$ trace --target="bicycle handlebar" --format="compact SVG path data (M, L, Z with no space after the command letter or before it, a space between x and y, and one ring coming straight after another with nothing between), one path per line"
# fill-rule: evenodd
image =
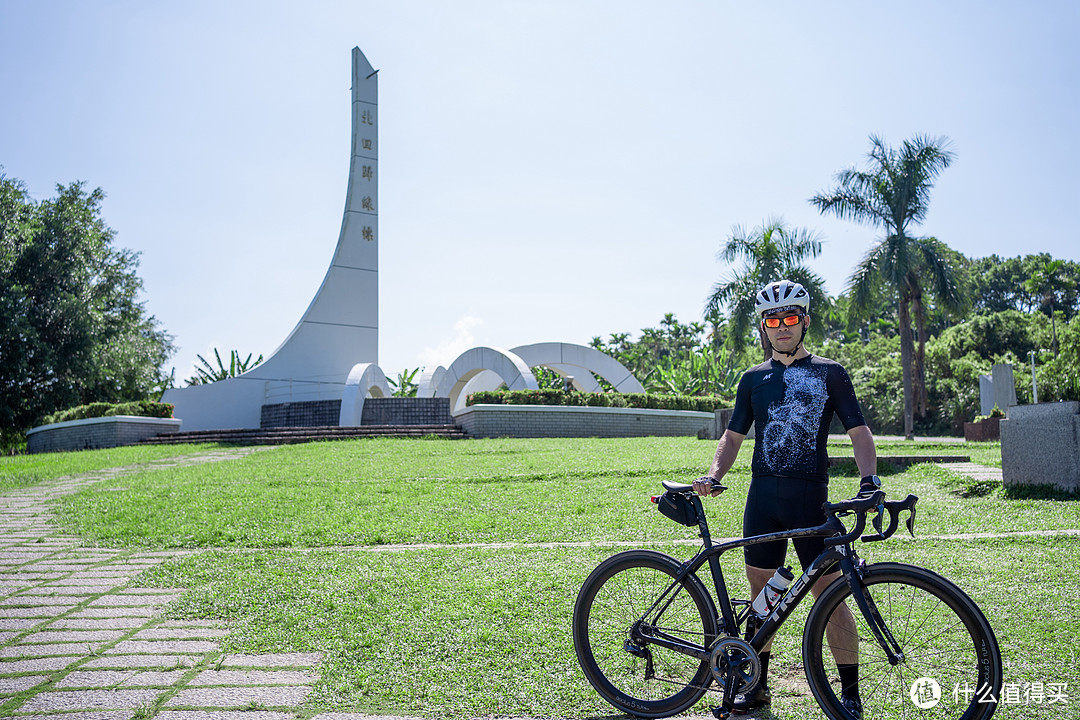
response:
M860 536L865 528L866 516L869 511L877 509L878 513L871 522L878 533L861 537L862 542L880 541L891 537L897 529L900 513L906 509L909 513L906 523L909 532L914 537L915 506L918 497L910 494L904 500L884 502L885 493L880 490L865 498L855 498L835 503L824 503L822 508L825 514L834 518L838 514L856 513L856 521L854 526L848 533L825 539L826 547L849 543ZM887 529L882 530L882 513L889 511L890 519Z

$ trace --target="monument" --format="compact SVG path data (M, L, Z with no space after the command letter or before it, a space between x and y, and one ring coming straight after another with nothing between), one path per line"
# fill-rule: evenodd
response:
M184 431L258 428L281 423L310 426L361 425L365 398L390 396L389 386L378 364L378 102L377 73L359 48L352 49L352 151L343 220L332 262L312 302L285 341L261 364L239 376L208 384L169 389L161 401L175 405L174 416L182 420ZM546 366L568 379L579 390L597 389L594 373L622 392L645 392L639 382L618 361L591 348L563 343L540 343L507 350L495 348L472 348L449 363L424 373L418 399L442 398L447 408L462 409L466 393L500 386L535 389L537 385L529 367Z
M319 424L337 424L337 413L333 411L333 401L340 401L351 369L357 364L378 362L378 135L377 74L359 48L352 49L352 140L351 163L343 218L337 246L324 280L303 316L284 342L261 364L240 376L214 383L167 390L161 401L175 404L174 415L184 421L184 430L242 428L259 428L262 407L269 404L326 402L324 413L334 421ZM310 407L314 416L319 414L318 404Z

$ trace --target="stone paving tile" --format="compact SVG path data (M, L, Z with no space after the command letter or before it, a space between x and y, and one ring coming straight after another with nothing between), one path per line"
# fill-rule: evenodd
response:
M88 711L65 713L61 715L48 714L28 715L23 715L15 716L20 720L131 720L135 717L135 713L130 710L100 711Z
M137 687L142 686L169 687L180 681L187 671L183 670L161 671L142 671L138 670L116 671L101 670L97 671L79 671L71 672L54 686L60 688L83 687Z
M138 618L124 617L121 618L83 619L77 618L63 618L52 622L47 626L49 630L58 629L83 630L134 629L146 624L146 618ZM9 621L13 622L33 622L31 621ZM4 621L0 621L1 628Z
M88 596L109 592L114 589L116 585L73 586L53 585L41 585L29 588L22 593L22 596Z
M217 620L193 619L194 620L172 619L165 618L160 624L160 627L196 627L219 628L225 627L224 622Z
M257 711L236 711L218 710L214 711L198 710L162 710L155 716L155 720L291 720L295 717L293 713L289 712Z
M158 627L138 631L132 636L132 640L207 639L227 636L228 630L221 628L168 628Z
M286 670L270 671L248 670L207 670L200 673L188 683L192 686L225 685L302 685L314 683L318 678L317 674L307 671L292 671Z
M0 658L21 658L74 655L89 655L104 643L94 642L92 643L70 643L23 645L14 645L0 648Z
M18 635L19 633L12 631L0 631L0 644L8 641Z
M20 596L10 597L0 602L0 606L6 607L11 606L44 605L68 605L70 608L84 600L74 596L30 596L18 595ZM0 616L4 612L0 609Z
M107 641L116 640L126 634L129 630L118 629L114 630L86 630L56 631L46 630L30 634L22 639L20 643L51 643Z
M4 661L0 662L0 675L8 675L31 672L53 671L62 669L77 661L81 660L84 656L68 656L66 657L52 657L27 660Z
M139 617L148 618L156 615L156 609L152 606L140 606L136 607L100 607L96 608L86 607L72 614L70 617L75 618L102 618L125 617ZM0 617L5 613L0 608Z
M24 619L16 619L2 618L0 621L0 630L23 630L34 626L40 623L40 620Z
M33 696L17 709L21 712L33 712L40 711L59 712L83 709L91 710L98 709L113 709L136 708L153 703L162 692L161 690L139 689L119 689L115 690L72 690L44 692Z
M155 607L160 607L179 597L179 594L171 595L108 595L94 599L90 604L91 607L103 607L132 606L147 605Z
M26 690L48 680L50 676L44 675L36 675L32 676L25 676L14 678L0 678L0 694L12 694Z
M146 641L126 640L118 643L106 652L113 654L160 653L207 653L218 649L217 644L211 641L191 640L159 641Z
M322 659L322 655L318 653L284 653L280 654L249 655L245 654L228 654L217 664L221 667L309 667L318 664Z
M301 706L312 688L305 686L275 686L271 687L239 687L185 688L164 703L166 707L182 707L186 706L201 707L236 708L258 703L267 707L278 707L282 706L295 707Z
M49 618L58 616L76 607L76 605L57 605L30 607L0 607L0 618Z
M171 669L178 666L187 667L193 667L202 659L203 655L184 655L170 654L168 655L107 655L96 658L82 665L83 668L160 668Z
M99 577L86 577L82 576L78 577L72 576L58 579L49 582L48 587L59 586L100 587L100 586L115 587L118 583L111 582L111 579L106 579Z

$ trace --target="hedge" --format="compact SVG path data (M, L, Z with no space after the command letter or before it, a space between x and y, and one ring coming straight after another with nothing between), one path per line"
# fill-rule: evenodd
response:
M73 420L117 416L138 416L160 418L172 418L174 408L172 404L149 401L136 401L116 404L100 402L79 406L57 412L47 416L43 419L43 424L50 424Z
M521 391L485 391L469 394L466 405L483 404L614 407L713 412L716 408L730 407L730 401L718 396L689 396L665 394L619 393L587 392L555 390L525 390Z

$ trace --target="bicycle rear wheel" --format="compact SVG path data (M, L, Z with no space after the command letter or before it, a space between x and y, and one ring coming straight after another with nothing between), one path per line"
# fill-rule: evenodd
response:
M827 588L812 608L804 631L803 654L807 680L816 699L829 720L860 720L843 707L841 686L833 650L844 656L845 650L856 649L859 672L859 688L863 710L861 720L916 717L922 720L986 720L993 715L1002 685L1002 665L998 645L991 627L974 602L954 584L926 569L897 563L883 563L867 566L863 580L866 592L876 606L886 628L898 644L904 658L893 666L855 603L846 580L842 577ZM854 618L855 636L829 623L848 610Z
M694 574L676 583L680 563L669 556L649 550L634 550L618 554L600 564L583 584L575 604L573 619L573 633L576 655L589 681L604 699L620 710L640 717L657 718L678 714L692 706L704 695L711 676L708 661L650 642L647 638L663 636L700 649L709 648L717 634L717 613L706 588Z

